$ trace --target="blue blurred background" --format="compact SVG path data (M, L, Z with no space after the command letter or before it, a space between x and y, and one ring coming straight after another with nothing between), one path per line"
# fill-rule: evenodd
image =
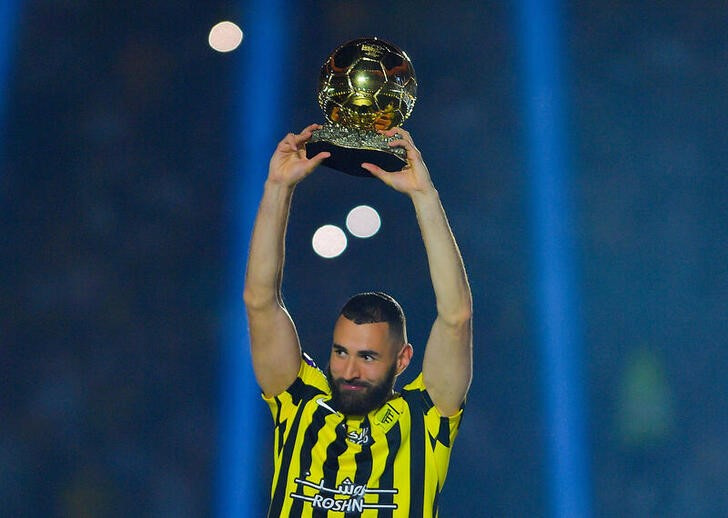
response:
M234 221L248 209L235 193L241 184L240 150L259 136L245 111L246 83L255 81L242 58L256 34L251 2L34 0L3 2L0 71L0 471L0 516L190 517L219 515L219 469L226 368L223 347L231 320L229 293L237 293L245 259ZM639 2L590 0L563 4L558 16L566 159L572 309L579 363L574 385L583 400L584 491L593 516L728 517L728 226L728 94L728 4L721 2ZM543 303L537 295L532 176L521 42L524 22L515 3L450 1L428 7L420 2L321 0L284 3L277 15L284 32L283 48L255 50L275 70L276 106L258 106L255 117L281 131L259 144L263 158L247 166L262 175L278 138L322 118L316 102L317 70L338 44L360 36L378 36L405 48L414 63L420 86L413 116L405 123L423 154L442 197L468 269L475 302L475 378L441 502L441 516L553 516L549 421L544 397L546 373L538 321ZM354 291L387 290L403 304L419 360L434 313L434 299L413 211L407 199L372 180L349 177L321 168L297 188L290 220L284 294L306 350L324 364L337 309ZM382 230L372 239L353 240L341 257L324 261L310 249L311 234L323 223L342 225L348 211L358 204L370 204L382 214ZM269 424L264 403L253 396L246 411L262 432L251 444L259 458L243 467L257 481L244 496L265 506L271 468ZM207 45L208 30L224 18L237 22L247 35L239 49L226 55ZM403 375L405 382L415 376L417 364Z

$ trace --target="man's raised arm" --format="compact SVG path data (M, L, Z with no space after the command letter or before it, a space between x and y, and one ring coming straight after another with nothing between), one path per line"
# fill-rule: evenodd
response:
M464 400L472 380L472 297L461 256L436 190L420 154L408 133L400 128L394 128L382 133L388 136L400 134L403 138L390 142L391 146L403 147L407 152L407 166L400 172L389 173L371 164L362 164L364 168L391 187L408 195L412 200L426 251L437 307L437 316L430 333L423 359L423 377L428 393L441 414L448 416L457 413Z
M298 134L288 134L278 145L270 161L269 172L256 218L251 239L245 281L244 298L248 319L253 367L259 385L266 396L276 395L287 389L294 381L300 367L301 356L300 345L294 324L283 304L281 290L285 244L285 236L292 195L296 184L313 171L330 154L322 152L310 159L306 159L304 145L318 125L311 125Z

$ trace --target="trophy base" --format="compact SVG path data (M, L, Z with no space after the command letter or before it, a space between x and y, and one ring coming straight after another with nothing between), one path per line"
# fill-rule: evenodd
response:
M328 151L332 155L321 163L328 167L353 176L372 177L370 173L361 167L361 163L366 162L374 164L386 171L399 171L407 164L406 157L406 150L402 148L389 148L388 143L397 137L386 137L377 132L353 128L349 128L335 124L326 124L320 129L315 131L306 146L306 155L310 158L323 151Z

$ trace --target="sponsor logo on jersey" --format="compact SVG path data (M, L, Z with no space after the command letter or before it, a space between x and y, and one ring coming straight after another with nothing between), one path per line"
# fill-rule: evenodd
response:
M289 495L292 498L309 502L313 509L337 512L360 513L367 509L397 509L397 504L381 504L377 502L372 502L365 499L366 495L394 494L399 493L397 489L368 488L365 484L354 484L348 476L341 484L334 488L325 487L323 479L317 484L304 478L296 478L295 481L298 485L298 491ZM305 495L305 488L313 488L318 492L311 495ZM311 473L306 473L307 478Z
M355 444L360 445L366 445L370 443L369 427L363 427L358 430L352 430L347 433L347 440Z

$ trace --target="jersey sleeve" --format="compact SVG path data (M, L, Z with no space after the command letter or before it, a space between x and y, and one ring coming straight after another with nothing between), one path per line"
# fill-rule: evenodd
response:
M267 397L262 393L262 398L268 405L276 426L288 420L296 412L300 405L318 395L330 393L328 382L324 374L315 364L308 355L304 353L296 380L283 392L275 396Z
M424 414L425 426L430 436L439 444L449 449L456 438L462 418L465 402L461 407L457 413L451 416L443 416L438 410L432 401L426 389L424 382L422 372L412 382L405 386L404 391L418 394L421 398L420 404Z

